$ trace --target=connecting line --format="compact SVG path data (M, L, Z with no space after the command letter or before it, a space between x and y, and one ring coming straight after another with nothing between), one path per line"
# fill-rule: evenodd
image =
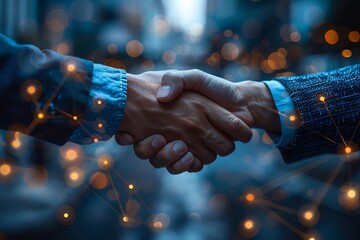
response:
M45 105L45 106L42 111L47 112L48 109L50 105L58 94L64 84L67 79L68 78L64 77L59 84L55 90L49 98Z
M267 208L263 207L262 207L265 211L269 212L269 213L272 218L280 223L299 236L303 239L306 239L308 237L307 234L306 234L291 224L282 217L281 216L277 214L273 211Z
M129 185L129 181L128 183L125 178L115 169L112 169L112 170L115 174L116 175L127 185Z
M113 207L105 200L92 189L90 187L91 192L96 196L106 205L119 215L120 215L120 212L118 211Z
M94 173L92 178L90 178L89 182L87 184L84 188L80 193L78 196L79 199L83 194L84 194L91 184L92 182L96 177L99 173L99 171L95 172L97 173Z
M334 181L339 173L344 163L343 161L339 161L336 167L330 176L325 184L323 189L320 193L317 199L314 201L313 205L313 209L316 210L317 210L320 204L326 195L331 186L331 185Z
M40 110L40 107L38 103L38 102L32 94L31 97L32 95L32 100L35 106L37 112L41 111Z
M335 144L337 144L337 142L333 140L318 132L305 125L303 125L304 127L313 132L324 138L329 141Z
M258 203L263 206L266 207L275 209L286 213L291 214L297 215L297 212L294 210L286 207L277 203L275 203L271 201L263 199L259 200L257 200L256 203Z
M323 158L315 162L311 162L310 164L306 165L303 167L287 174L282 176L281 177L270 182L258 188L258 190L264 193L268 192L279 186L293 178L294 178L306 172L319 166L328 161L329 158Z
M122 205L120 201L120 199L117 191L116 190L115 186L110 173L108 168L106 168L108 175L109 176L112 187L117 200L118 204L123 215L126 215Z
M332 121L336 128L338 133L340 136L345 146L348 147L348 146L345 141L335 121L333 118L333 116L331 114L325 101L323 102L326 109Z
M359 121L355 130L353 134L349 143L349 145L351 145L353 138L354 138L357 131L360 125L360 121Z

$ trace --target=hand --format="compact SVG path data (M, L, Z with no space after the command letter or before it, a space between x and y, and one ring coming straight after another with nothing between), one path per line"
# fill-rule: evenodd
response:
M174 100L183 90L191 90L201 94L216 102L226 108L240 118L251 127L262 128L270 132L279 133L281 130L279 117L274 104L272 97L265 84L257 82L249 81L238 83L233 83L198 70L191 70L187 71L181 71L168 73L163 76L162 87L158 89L157 97L160 102L168 102ZM155 136L152 136L137 144L139 149L138 153L149 158L161 155L154 160L169 161L170 159L181 158L171 148L169 144L167 145L162 141L162 145L155 148L146 143ZM131 144L133 141L131 135L123 134L118 136L123 145Z
M211 163L216 157L216 153L222 155L229 155L234 149L233 139L240 139L244 141L249 141L252 134L251 129L242 121L226 110L202 96L189 92L185 92L175 101L168 103L159 103L155 96L161 80L163 73L155 72L150 72L138 75L128 75L128 97L123 120L118 131L128 133L132 136L122 137L117 133L116 140L120 143L124 143L124 138L127 143L138 142L145 139L141 144L135 145L135 151L140 158L148 158L147 148L151 146L151 148L159 150L167 143L169 144L161 151L157 154L152 155L151 162L155 167L166 167L170 172L175 173L181 172L185 170L194 171L200 170L204 164ZM171 159L166 159L165 153L170 149L178 156ZM149 135L160 134L163 136L156 135L149 138Z

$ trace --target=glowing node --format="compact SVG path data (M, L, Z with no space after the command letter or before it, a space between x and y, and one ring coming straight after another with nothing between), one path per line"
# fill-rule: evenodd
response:
M246 195L246 200L249 202L251 202L255 200L255 198L254 194L250 193L249 193L247 194Z
M36 91L36 90L35 86L31 86L33 85L29 86L28 85L27 92L28 94L33 95Z
M355 198L357 194L355 189L349 189L347 192L347 197L351 199L354 199Z
M335 30L331 29L327 31L324 36L325 39L328 44L333 45L337 43L339 39L339 35L338 34Z
M325 100L325 97L324 96L320 96L319 100L322 102L326 101Z
M76 151L72 149L71 149L67 151L66 154L65 153L67 159L71 161L76 159L78 155Z
M254 228L254 222L251 220L246 220L243 225L244 225L244 228L248 230L250 230Z
M153 227L157 229L159 229L163 227L163 225L161 221L156 221L153 223Z
M43 119L45 117L44 113L41 112L37 114L37 118L39 119Z
M12 145L13 148L19 148L21 146L21 142L20 141L16 139L17 140L12 141L11 145Z
M344 49L342 52L342 56L345 58L350 58L352 55L352 51L348 49Z
M2 164L4 165L1 165L0 170L0 174L4 176L6 176L10 174L11 173L11 169L10 165L6 164Z
M352 150L350 147L346 147L345 149L345 153L348 154L349 154L353 151Z
M94 143L96 143L100 140L97 138L95 138L93 139Z
M348 36L350 41L353 42L359 42L360 40L360 33L357 31L353 31L351 32L350 32Z
M98 123L97 127L98 125L98 128L102 128L103 126L103 124L102 123Z
M292 116L289 117L290 121L292 121L292 122L296 120L296 117L292 115Z
M76 172L71 172L70 175L70 179L74 181L78 180L79 178L79 174Z
M304 219L307 220L312 220L314 216L313 212L309 211L305 211L303 215Z
M73 72L75 69L75 65L74 64L70 64L67 66L67 70L70 72Z
M69 218L69 213L65 212L63 215L64 218L67 219Z
M317 240L313 237L309 237L311 238L308 238L308 240Z
M75 114L73 117L74 122L75 121L79 119L78 118Z
M97 102L98 105L101 105L102 103L101 99L100 101L99 99Z
M134 189L134 185L133 184L129 184L128 188L131 190Z
M129 220L130 219L126 216L125 216L122 218L123 222L127 223Z
M103 162L104 165L108 165L109 163L109 161L105 159Z

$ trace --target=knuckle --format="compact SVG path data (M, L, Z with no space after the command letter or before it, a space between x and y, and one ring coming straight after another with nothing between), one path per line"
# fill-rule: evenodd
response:
M191 132L193 132L197 133L202 132L203 128L201 124L197 120L193 119L186 119L185 122L185 129Z
M143 159L144 160L149 158L150 156L149 157L145 150L141 145L136 144L135 146L134 144L134 151L136 155L139 159Z
M221 146L222 152L218 154L220 154L222 156L226 156L232 153L233 151L234 153L235 148L235 144L232 142L225 142L227 143L223 143Z
M203 163L206 165L210 164L215 161L217 156L216 153L210 152L212 153L209 153L207 157L205 157L207 158L203 160Z
M158 169L164 167L162 166L161 165L161 159L159 162L159 159L153 158L151 158L150 161L151 165L156 168Z

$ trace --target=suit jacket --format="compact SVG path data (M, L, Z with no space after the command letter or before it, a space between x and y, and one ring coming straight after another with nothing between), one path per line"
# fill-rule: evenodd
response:
M285 160L290 162L325 153L338 153L345 154L345 147L350 147L352 153L357 151L360 140L360 131L359 127L360 115L360 65L355 65L331 71L301 76L297 76L277 78L285 87L288 92L301 119L301 125L296 131L295 137L292 144L286 148L279 148ZM324 97L325 101L321 101L319 97Z
M65 117L64 112L73 115L81 116L86 109L91 83L93 68L92 62L77 58L61 55L55 52L48 50L40 50L34 46L30 45L20 45L0 33L0 129L10 130L17 130L37 138L61 145L67 142L77 125L77 121L71 121ZM27 92L28 86L35 86L36 92L32 95ZM44 114L42 119L37 118L39 112ZM74 69L67 67L72 64Z

